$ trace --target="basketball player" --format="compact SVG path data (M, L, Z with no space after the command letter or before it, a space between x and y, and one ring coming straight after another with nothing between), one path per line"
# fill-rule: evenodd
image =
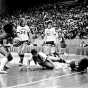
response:
M53 27L53 24L51 20L50 19L47 23L47 28L45 30L45 36L44 41L47 46L51 48L50 49L49 53L52 54L52 51L55 51L53 50L54 48L56 52L57 42L57 38L58 38L55 27Z
M50 70L54 69L54 65L53 65L52 61L47 59L47 55L41 52L37 52L37 50L33 49L31 51L32 57L36 65L38 62L39 65L46 69L52 69Z
M20 40L20 44L18 53L20 58L20 59L19 63L22 64L23 64L24 52L25 47L27 42L29 42L30 38L29 36L30 34L30 30L28 26L27 27L26 22L24 18L21 18L20 24L17 28L16 30L17 34L17 36Z
M58 66L60 62L61 63L67 64L66 63L66 61L60 58L60 55L59 57L57 53L56 52L54 56L52 56L48 55L41 51L39 51L35 48L32 48L31 50L30 57L26 60L26 64L19 70L22 70L26 68L26 69L29 68L30 68L30 62L33 61L34 61L35 65L39 65L44 69L52 70L52 69L56 68L55 62L57 62Z
M12 23L10 23L6 24L3 28L2 34L1 32L0 34L0 53L5 56L2 60L1 58L0 69L0 73L7 73L6 69L4 68L6 68L6 64L12 60L13 58L9 50L8 49L8 48L3 42L4 39L9 40L7 39L12 37L13 39L15 36L15 29L14 31ZM5 59L5 57L6 57L6 58Z
M52 21L48 21L47 24L47 28L45 30L45 43L48 44L55 45L56 43L57 34L55 29L56 28L52 26L52 24L53 26Z
M71 71L82 72L87 72L88 64L88 58L86 57L82 58L81 60L77 61L72 61L68 64L71 64L69 65L71 69Z

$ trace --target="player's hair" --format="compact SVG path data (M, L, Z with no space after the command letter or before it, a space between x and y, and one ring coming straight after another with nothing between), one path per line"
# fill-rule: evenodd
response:
M87 69L88 65L88 58L85 57L79 61L78 65L78 69L79 71L83 71L83 70Z
M32 49L31 52L33 55L36 54L37 54L37 50L36 49Z
M16 35L14 34L16 34L14 30L13 29L13 24L11 23L6 24L3 28L3 29L9 36L10 37L15 37Z

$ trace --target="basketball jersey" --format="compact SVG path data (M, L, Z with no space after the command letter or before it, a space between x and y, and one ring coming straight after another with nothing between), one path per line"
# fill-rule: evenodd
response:
M42 52L40 52L38 53L37 62L40 63L45 62L47 58L47 55Z
M56 41L56 32L54 27L50 29L46 28L48 29L45 29L45 31L46 41Z
M25 41L29 39L28 34L28 33L30 30L28 26L27 25L23 27L22 26L18 26L17 29L17 36L22 40L20 41Z

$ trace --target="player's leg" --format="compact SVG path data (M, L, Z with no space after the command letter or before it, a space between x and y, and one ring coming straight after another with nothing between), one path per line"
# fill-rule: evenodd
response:
M39 54L38 57L39 58L40 56L41 60L39 64L47 69L53 69L54 67L53 62L49 59L48 58L46 54L42 52L37 53Z
M53 68L54 70L54 64L51 62L53 61L47 60L45 62L41 63L38 64L40 65L44 68L52 70Z
M48 56L48 59L52 61L53 62L65 63L67 62L63 59L57 56L56 57L54 56Z
M21 66L23 64L24 54L24 50L23 52L24 48L24 45L22 43L19 47L19 51L18 54L20 58L19 64L20 62Z
M4 58L1 60L0 69L1 72L7 70L5 68L7 63L13 59L13 58L9 51L7 47L2 46L1 48L0 46L0 53L4 55L5 56L7 57L5 58Z
M19 63L22 64L23 64L23 62L24 54L20 53L19 54L20 59Z
M33 61L32 56L32 54L30 52L28 56L30 57L24 59L23 61L23 65L21 66L20 71L27 71L28 68L29 70L30 66L30 62Z
M27 66L28 68L30 66L30 62L34 59L32 59L32 55L33 54L29 53L27 58L26 56L24 60L23 58L23 65ZM25 53L25 55L26 55L26 54Z

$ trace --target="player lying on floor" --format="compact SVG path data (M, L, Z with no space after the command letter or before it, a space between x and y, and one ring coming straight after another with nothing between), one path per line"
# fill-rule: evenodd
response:
M51 70L55 68L55 66L54 62L60 62L58 64L59 66L61 62L62 63L66 65L68 65L66 66L72 70L70 71L81 72L87 72L88 62L88 58L83 58L80 60L78 62L76 61L71 61L68 63L64 60L59 57L49 56L48 56L42 52L38 52L34 49L31 50L31 54L30 54L32 59L29 60L32 60L36 63L34 64L39 64L41 66L46 69L51 69ZM79 64L76 64L76 62L77 62ZM62 66L62 68L63 68L63 67Z
M29 64L28 62L32 60L33 60L36 65L38 64L45 69L50 69L51 70L55 68L55 66L54 62L65 63L66 63L64 60L59 57L51 56L47 56L45 53L41 52L37 52L37 50L36 49L32 49L31 52L30 56L28 60L26 60L26 65L28 65L29 68ZM31 58L32 58L32 59L31 60ZM58 65L59 65L59 64L58 63ZM21 70L22 70L22 69L21 68ZM27 63L28 63L28 64L27 64Z
M84 57L86 58L83 58L77 62L78 61L71 61L69 64L69 65L71 69L71 71L82 72L87 72L88 62L88 58Z
M52 61L48 59L46 55L44 53L40 52L38 52L34 49L31 50L32 58L33 59L35 64L37 64L37 63L44 68L49 69L54 69L54 66Z
M0 33L0 55L1 53L4 57L5 55L5 58L1 59L0 64L0 73L7 73L6 68L7 70L7 65L6 67L7 63L9 63L13 58L8 48L3 42L3 40L9 40L7 39L12 38L13 39L16 35L15 31L13 27L13 23L9 23L7 24L3 27L3 29L0 29L0 32L2 30L2 33Z

